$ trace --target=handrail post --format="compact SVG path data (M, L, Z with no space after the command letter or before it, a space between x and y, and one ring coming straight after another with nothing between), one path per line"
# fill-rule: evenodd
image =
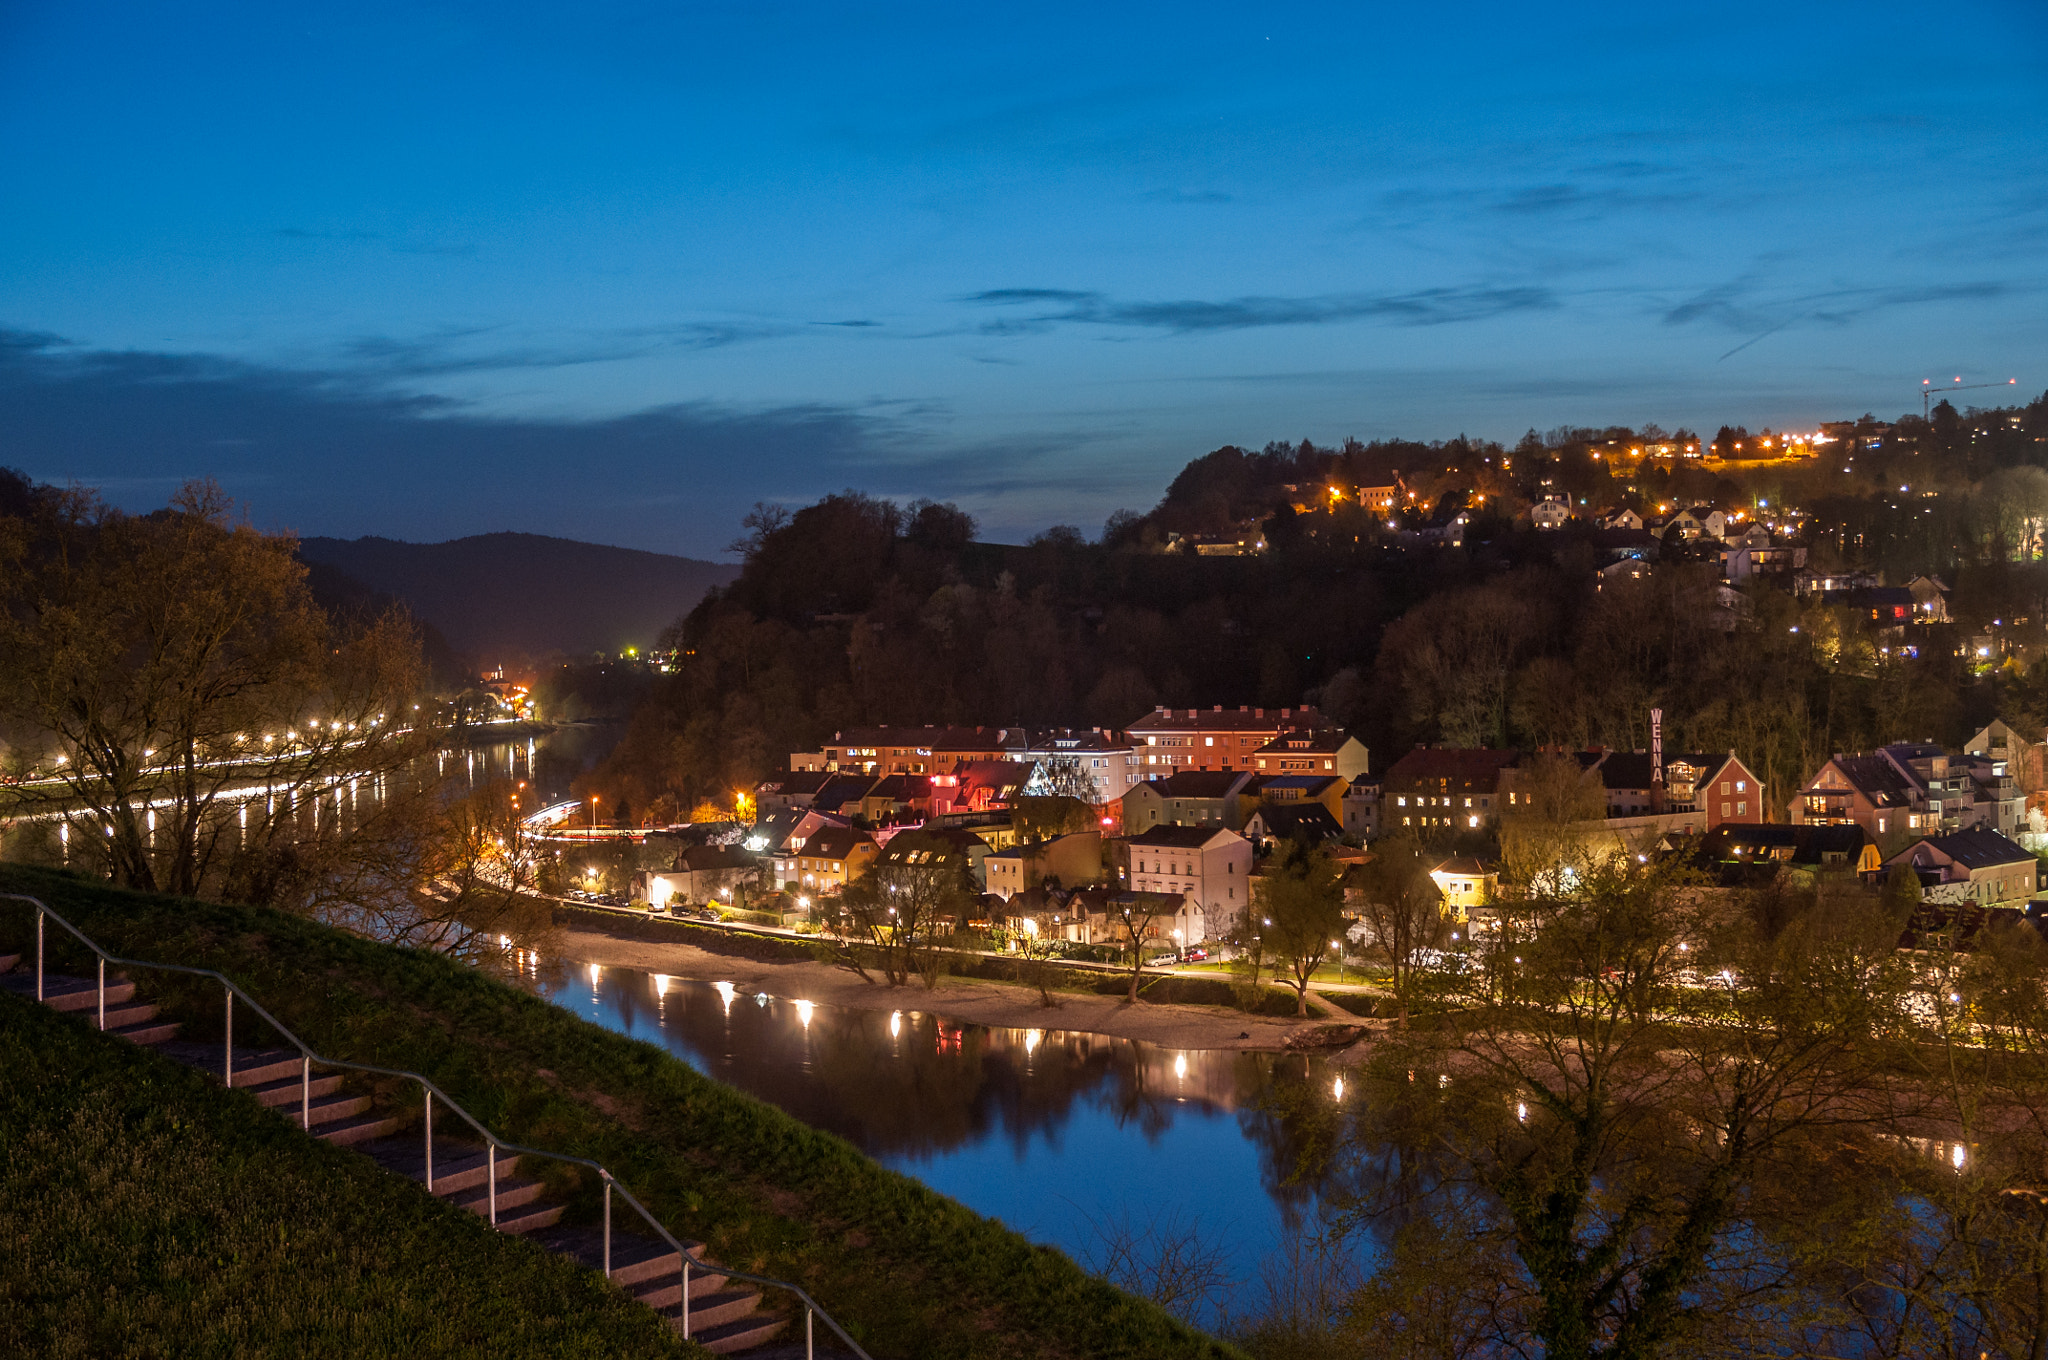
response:
M224 1049L224 1085L231 1089L233 1072L232 1061L234 995L232 989L224 984L226 1007L226 1035Z
M425 1179L426 1186L430 1194L434 1193L433 1156L433 1133L432 1118L433 1098L432 1089L422 1082L424 1102Z
M687 1250L679 1246L678 1250L682 1265L681 1300L682 1335L685 1340L689 1340L691 1335L690 1310L690 1259L687 1254Z
M97 1023L99 1031L104 1032L106 1028L106 1018L105 1014L106 1004L106 960L101 956L98 960L97 998Z
M302 1130L310 1132L310 1057L302 1054Z
M806 1360L814 1360L814 1311L807 1302L806 1307Z
M494 1228L497 1221L495 1158L495 1141L490 1139L487 1134L487 1166L489 1209L489 1221Z
M612 1243L612 1210L611 1177L607 1174L602 1177L604 1185L603 1212L603 1271L608 1282L612 1275L611 1255Z
M37 955L36 998L40 1004L45 1000L45 922L46 910L39 902L36 918L36 951Z

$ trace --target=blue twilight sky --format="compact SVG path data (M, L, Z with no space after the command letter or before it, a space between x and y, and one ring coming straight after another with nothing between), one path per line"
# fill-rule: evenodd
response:
M806 501L838 487L959 499L999 538L1151 505L1184 460L1228 441L1517 435L1559 423L1790 424L1913 407L1921 378L2017 379L2029 398L2048 382L2048 10L2039 0L1818 3L986 6L313 3L184 6L0 0L0 464L102 486L121 504L156 505L180 478L215 475L267 526L429 540L506 527L703 555L718 550L755 499Z

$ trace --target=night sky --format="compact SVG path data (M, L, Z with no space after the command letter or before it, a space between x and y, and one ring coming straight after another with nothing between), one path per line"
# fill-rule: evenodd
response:
M1920 379L2018 380L2021 400L2048 385L2048 6L2033 0L1952 3L1287 6L750 6L0 3L0 463L148 508L188 476L214 475L267 527L432 540L505 527L705 556L719 553L753 500L807 501L839 487L959 500L997 540L1151 505L1185 460L1230 441L1519 435L1560 423L1784 426L1917 408Z

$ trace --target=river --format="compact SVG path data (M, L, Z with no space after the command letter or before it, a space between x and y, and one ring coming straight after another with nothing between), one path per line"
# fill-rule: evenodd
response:
M701 1073L754 1095L1039 1242L1057 1246L1085 1265L1102 1260L1107 1235L1121 1227L1158 1236L1193 1233L1215 1255L1223 1282L1252 1287L1317 1208L1314 1189L1287 1181L1297 1153L1289 1122L1270 1112L1267 1097L1285 1093L1334 1100L1341 1089L1319 1062L1294 1055L1175 1049L1091 1033L965 1025L911 1009L892 1013L844 1008L624 968L528 961L529 976L554 1004L616 1032L657 1044ZM1194 1311L1197 1322L1216 1324L1222 1291Z

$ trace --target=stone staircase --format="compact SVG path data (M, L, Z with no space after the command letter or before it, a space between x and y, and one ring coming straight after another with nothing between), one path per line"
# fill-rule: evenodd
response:
M393 1173L421 1183L426 1179L425 1148L418 1136L396 1136L412 1117L379 1109L373 1095L360 1093L340 1072L303 1073L301 1055L293 1049L234 1050L230 1085L325 1142L356 1148ZM702 1243L685 1243L691 1266L689 1284L689 1338L716 1354L758 1353L784 1329L787 1319L761 1311L761 1292L726 1277L704 1259ZM520 1157L502 1152L496 1157L496 1226L601 1271L605 1260L604 1233L595 1226L560 1224L566 1205L547 1201L544 1181L518 1175ZM180 1040L180 1022L163 1018L157 1006L138 999L137 986L124 974L109 972L105 989L104 1032L148 1047L220 1079L224 1068L223 1045ZM665 1241L615 1230L611 1236L611 1282L682 1330L682 1258ZM490 1213L491 1169L484 1145L437 1136L434 1143L430 1193L485 1217ZM100 995L97 979L44 974L43 1003L101 1028ZM19 954L0 954L0 990L35 998L33 967L21 972Z

